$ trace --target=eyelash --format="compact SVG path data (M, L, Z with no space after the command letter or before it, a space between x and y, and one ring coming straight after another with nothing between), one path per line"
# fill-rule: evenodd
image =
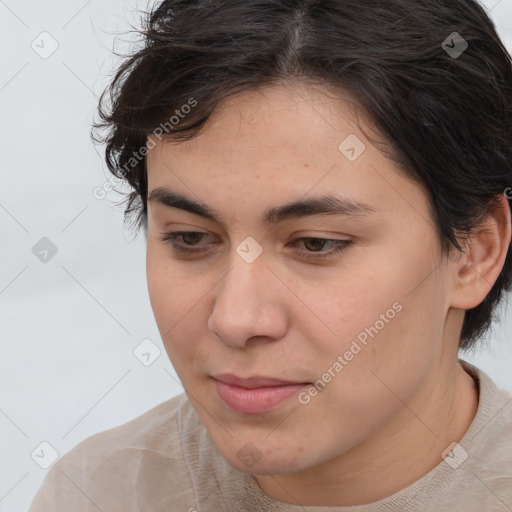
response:
M343 252L348 249L352 242L348 240L336 240L312 237L303 237L294 240L294 243L305 240L320 240L324 242L338 242L337 246L332 251L318 253L310 251L301 250L294 248L293 252L298 255L307 259L319 260L332 257ZM199 254L207 251L188 248L175 242L176 239L187 234L196 234L207 235L207 233L200 232L179 231L175 232L170 232L166 233L161 237L161 241L169 243L176 252L182 254Z

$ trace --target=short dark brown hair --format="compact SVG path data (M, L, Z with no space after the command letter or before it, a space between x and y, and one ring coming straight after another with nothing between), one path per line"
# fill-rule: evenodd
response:
M100 122L93 124L93 131L107 128L107 136L92 135L93 141L106 144L105 160L111 173L128 182L132 190L126 198L125 218L135 216L137 229L143 225L147 234L147 190L146 145L148 136L156 131L181 142L193 137L222 100L233 94L288 80L324 85L354 97L366 118L371 121L390 148L389 155L408 176L424 186L428 192L434 224L445 255L454 247L462 251L460 241L468 236L512 183L512 60L483 7L473 0L360 0L356 3L345 0L163 0L143 16L142 48L127 56L99 100ZM512 257L510 245L505 264L494 286L480 305L466 312L459 347L469 349L488 331L503 293L512 289Z

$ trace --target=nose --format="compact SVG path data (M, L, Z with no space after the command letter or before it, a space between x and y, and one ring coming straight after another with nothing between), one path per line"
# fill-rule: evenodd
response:
M267 342L282 338L285 334L288 327L288 322L285 307L286 294L290 295L289 291L272 270L268 268L266 259L261 254L253 263L248 263L235 252L231 262L231 268L216 288L216 292L213 309L209 317L208 324L209 330L223 342L236 347L244 347L248 341L254 338Z

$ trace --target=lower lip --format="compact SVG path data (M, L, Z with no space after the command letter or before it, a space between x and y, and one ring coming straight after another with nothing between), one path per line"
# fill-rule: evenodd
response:
M228 384L215 380L216 389L219 395L231 410L238 413L247 414L255 414L267 412L285 400L295 395L310 384L298 384L279 386L252 388L245 388Z

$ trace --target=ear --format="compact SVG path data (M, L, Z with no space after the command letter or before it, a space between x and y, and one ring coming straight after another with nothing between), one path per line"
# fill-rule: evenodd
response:
M454 266L451 306L458 309L466 310L471 309L479 305L489 293L497 279L503 267L511 240L511 212L507 197L503 194L497 197L499 203L495 206L490 208L485 218L480 225L476 227L467 244L464 252Z

